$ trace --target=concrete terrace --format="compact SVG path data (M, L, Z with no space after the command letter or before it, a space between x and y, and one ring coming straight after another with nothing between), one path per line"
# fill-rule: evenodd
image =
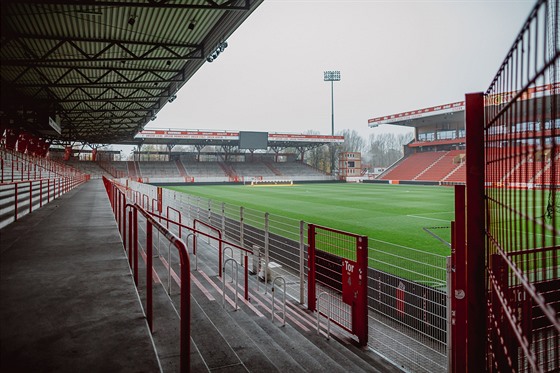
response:
M179 349L177 306L173 306L170 299L178 305L178 289L174 289L170 297L164 290L165 276L154 287L154 334L150 335L142 306L145 302L145 266L141 260L139 294L135 287L111 207L101 180L93 180L75 189L0 231L0 297L0 319L1 371L114 372L137 372L178 371ZM232 292L227 292L228 307L222 308L221 284L214 261L199 254L199 271L192 271L191 372L259 372L263 371L324 372L394 372L399 371L370 350L358 348L350 339L335 335L329 341L314 329L314 316L294 301L288 301L289 319L284 327L270 321L270 293L252 293L251 302L239 301L240 309L233 312Z

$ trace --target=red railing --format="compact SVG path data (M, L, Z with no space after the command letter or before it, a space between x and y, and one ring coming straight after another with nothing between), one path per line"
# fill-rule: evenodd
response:
M241 246L229 241L222 239L221 231L214 227L196 219L195 219L193 224L196 225L196 223L203 225L218 233L218 237L212 235L197 229L177 222L167 217L161 216L156 214L152 214L154 218L165 220L169 224L173 224L178 225L179 229L183 228L189 231L196 236L198 234L218 241L218 245L219 251L218 255L219 273L219 277L222 277L223 259L224 251L228 248L240 250L245 253L244 260L244 296L246 300L249 300L248 289L248 258L247 254L253 254L253 252ZM196 260L196 244L197 240L193 238L193 255L195 255L195 262Z
M180 372L190 372L190 322L191 316L190 293L191 286L190 269L190 260L186 244L155 219L153 215L137 204L126 204L126 192L121 190L117 184L104 177L103 180L120 230L124 238L126 234L126 210L130 209L128 214L129 220L128 224L129 240L129 264L132 264L132 257L134 257L134 268L133 268L135 284L138 285L138 213L143 216L146 222L146 316L151 333L153 330L153 243L153 228L157 229L179 252L181 272L180 283L181 290L180 301Z
M194 230L196 230L197 224L201 225L217 233L218 235L218 239L219 245L218 243L219 257L219 266L220 270L219 273L219 277L223 276L222 275L222 271L221 271L223 259L222 244L222 234L221 230L198 219L194 219L193 222L193 226ZM197 241L197 237L195 234L195 238L193 241L193 254L196 255Z
M467 138L466 227L466 246L462 241L457 249L465 249L466 268L463 274L465 289L455 289L454 294L464 298L465 319L456 321L466 330L464 339L467 344L457 346L464 358L456 360L455 371L530 372L560 372L560 321L558 317L560 274L558 270L560 246L560 204L558 198L560 176L558 163L560 127L558 67L560 62L560 37L558 1L542 0L536 3L486 92L466 95L465 116ZM546 178L542 178L543 163L550 171Z
M166 213L168 218L169 216L170 210L175 212L178 214L179 232L179 238L182 238L182 231L181 227L182 221L182 215L180 211L170 206L167 206L167 210ZM167 224L166 226L169 230L169 221L167 221Z
M4 183L0 183L3 191L9 193L4 197L13 203L14 208L13 221L17 221L22 216L33 211L33 209L42 207L44 203L48 203L56 198L69 191L88 180L87 176L86 178L61 178L17 181ZM26 203L28 200L28 210L21 212L21 205ZM13 195L8 191L13 190Z

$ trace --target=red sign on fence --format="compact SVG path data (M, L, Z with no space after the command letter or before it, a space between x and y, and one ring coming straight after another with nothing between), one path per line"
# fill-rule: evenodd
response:
M351 306L353 302L357 297L358 291L358 280L357 275L358 273L357 262L345 259L342 262L342 298L343 302Z
M323 314L336 324L358 337L359 343L363 346L367 345L368 333L367 284L367 236L362 236L326 227L309 224L308 279L308 308ZM318 291L320 292L319 297L325 293L323 310L318 306ZM355 261L347 258L356 258Z

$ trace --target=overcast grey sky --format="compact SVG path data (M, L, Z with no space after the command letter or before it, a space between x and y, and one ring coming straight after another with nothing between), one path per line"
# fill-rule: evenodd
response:
M355 129L363 136L394 130L394 126L384 125L376 129L369 129L366 122L369 118L463 100L466 92L485 91L534 5L535 1L387 1L265 0L228 40L229 46L213 63L206 63L178 93L175 101L165 106L146 128L167 128L264 131L301 133L312 129L324 134L331 134L330 83L323 81L323 70L341 70L341 82L335 82L335 130Z

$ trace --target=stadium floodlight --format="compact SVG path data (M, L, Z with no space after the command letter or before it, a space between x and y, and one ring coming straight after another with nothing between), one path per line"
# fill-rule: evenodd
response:
M340 75L340 71L324 71L324 81L328 81L331 82L331 134L333 137L335 133L334 128L334 81L340 81L341 77ZM335 161L335 154L334 145L331 148L331 174L334 175Z
M228 47L228 45L227 41L223 41L219 43L213 51L207 58L207 62L213 62L219 55L222 52Z
M324 71L324 81L340 81L340 71Z
M334 135L334 85L334 81L339 81L341 80L340 71L324 71L324 81L327 81L331 82L331 117L332 121L331 123L332 127L331 130L333 137Z

